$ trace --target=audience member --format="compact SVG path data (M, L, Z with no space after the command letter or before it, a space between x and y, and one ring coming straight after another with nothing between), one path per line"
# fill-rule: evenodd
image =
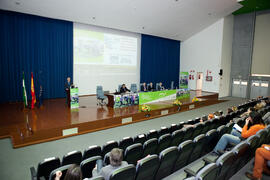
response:
M155 88L154 87L152 82L151 81L148 87L148 91L154 91Z
M253 173L252 173L247 172L245 173L248 178L254 180L258 180L262 178L262 174L263 172L269 175L270 175L270 170L267 166L267 161L270 161L270 145L267 145L265 144L256 150L255 157L255 162L253 170Z
M254 106L255 110L257 111L263 108L263 106L264 108L266 104L263 100L262 102L258 103Z
M218 111L215 111L217 112L213 112L215 113L213 114L215 118L219 118L221 115L222 114Z
M64 178L64 180L82 180L82 174L81 170L79 166L74 164L74 165L71 166L68 170ZM60 180L61 176L62 176L62 172L61 171L57 171L56 174L55 180Z
M210 113L208 116L208 120L210 120L214 118L214 114Z
M228 108L227 110L227 114L229 114L233 112L232 108Z
M254 107L250 107L249 109L248 107L248 110L239 116L241 117L245 117L249 115L251 113L249 112L255 111L255 108Z
M122 85L120 89L120 93L126 93L127 91L130 92L130 90L125 86L127 85L123 84Z
M221 153L219 152L223 152L229 143L238 144L241 142L241 139L245 139L251 136L256 134L256 132L260 130L265 128L265 126L262 120L262 115L257 112L253 111L252 113L251 111L248 118L246 118L246 122L243 128L241 133L234 129L232 130L231 134L225 134L221 137L216 146L214 149L214 153L219 154Z
M92 173L94 177L95 176L100 175L104 177L105 180L109 180L111 173L118 168L123 167L129 164L125 161L122 161L123 157L122 150L117 148L115 148L111 150L110 155L110 165L104 166L106 167L101 168L100 172L97 172L96 168L94 169Z
M233 106L232 109L233 112L235 112L239 109L235 106Z
M141 91L143 92L147 92L147 86L145 82L144 82L141 87Z

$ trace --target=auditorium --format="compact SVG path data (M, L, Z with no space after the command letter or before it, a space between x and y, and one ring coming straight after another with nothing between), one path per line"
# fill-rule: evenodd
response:
M196 180L270 180L270 9L270 0L116 0L112 1L100 0L0 0L0 80L2 84L0 102L0 179L15 180Z

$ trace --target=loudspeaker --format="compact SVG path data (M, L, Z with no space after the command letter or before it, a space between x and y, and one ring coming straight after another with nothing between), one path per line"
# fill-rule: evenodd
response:
M223 74L223 69L220 69L219 75L222 76Z

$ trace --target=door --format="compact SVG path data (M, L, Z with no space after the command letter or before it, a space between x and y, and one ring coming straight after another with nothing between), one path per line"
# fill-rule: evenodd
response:
M245 80L237 79L233 79L232 84L232 95L233 97L237 97L246 98L246 93L248 82Z
M203 73L201 72L197 72L196 88L196 90L202 90L203 77Z
M259 96L268 96L268 92L269 82L267 81L256 80L252 80L251 89L250 96L251 100L253 98L257 98Z

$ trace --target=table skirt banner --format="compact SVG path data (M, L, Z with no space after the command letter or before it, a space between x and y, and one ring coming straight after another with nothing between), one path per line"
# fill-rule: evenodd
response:
M138 105L139 103L139 93L126 93L128 94L114 95L114 108L118 108L130 106L134 105Z

